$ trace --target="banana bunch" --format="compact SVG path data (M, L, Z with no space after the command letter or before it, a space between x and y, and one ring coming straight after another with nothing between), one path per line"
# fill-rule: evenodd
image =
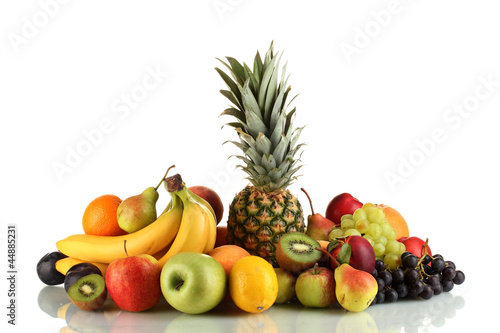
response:
M216 225L215 214L209 204L204 200L193 193L185 186L181 191L176 192L172 192L173 197L178 197L182 201L183 207L182 219L176 236L168 251L158 261L162 266L173 256L178 253L185 252L192 252L207 253L213 249L216 241Z
M163 266L173 255L182 252L194 252L207 253L214 248L216 237L216 223L215 214L210 204L190 191L183 183L179 174L165 179L165 185L169 191L172 199L167 208L155 221L142 229L129 234L118 236L101 236L81 234L72 235L57 242L56 246L58 250L72 259L93 263L104 268L115 259L134 255L147 254L154 256ZM70 259L67 259L68 264L60 264L60 271L67 270ZM125 240L127 253L123 250Z

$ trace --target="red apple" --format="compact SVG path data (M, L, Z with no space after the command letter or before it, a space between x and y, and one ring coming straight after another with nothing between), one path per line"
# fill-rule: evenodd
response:
M341 265L345 263L351 265L353 268L364 271L371 274L375 267L376 256L372 246L367 240L360 236L353 235L334 240L329 244L328 250L331 254ZM332 268L336 268L336 264L331 259L330 264Z
M331 200L327 206L326 210L325 217L331 221L336 225L340 225L341 221L341 217L346 214L353 214L355 210L362 207L363 205L361 202L348 193L343 193L336 196Z
M418 237L413 236L411 237L402 237L398 239L398 241L404 244L406 248L406 251L410 252L416 256L421 257L424 252L424 246L426 242ZM426 247L428 255L432 256L432 253L430 248L427 243Z
M316 263L315 266L301 273L297 278L295 285L295 292L298 299L301 304L308 307L328 307L332 305L337 301L335 292L336 284L333 270L326 267L319 267Z
M110 263L106 272L106 284L109 294L118 307L123 310L133 312L138 312L147 310L153 307L161 300L162 294L160 283L160 276L162 268L156 259L150 255L144 254L130 257L116 259Z
M224 207L221 199L219 195L213 190L207 187L203 186L190 186L189 190L209 203L213 209L216 216L216 221L218 225L222 219L224 211Z

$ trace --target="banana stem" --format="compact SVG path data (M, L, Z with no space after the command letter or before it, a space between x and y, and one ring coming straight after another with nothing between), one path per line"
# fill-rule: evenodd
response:
M170 166L167 170L165 174L159 183L155 188L155 190L158 190L159 186L163 183L167 175L171 168L172 169L174 166L175 168L175 165L171 165L173 166Z
M168 192L176 192L180 191L184 188L184 184L180 175L181 174L176 174L176 175L169 177L165 179L167 187Z

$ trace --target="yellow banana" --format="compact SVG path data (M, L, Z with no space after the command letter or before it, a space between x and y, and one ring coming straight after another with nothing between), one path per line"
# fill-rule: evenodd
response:
M164 256L168 251L170 248L172 244L173 243L170 243L163 249L154 254L152 254L153 257L158 260Z
M180 227L176 237L169 250L159 261L162 266L173 256L178 253L185 252L197 252L202 253L211 246L207 242L213 243L207 236L212 235L211 224L215 225L215 221L213 215L208 209L193 198L190 194L188 189L185 186L182 190L172 193L173 197L178 196L182 201L184 208ZM215 244L215 232L213 236Z
M127 256L124 250L124 241L126 240L127 255L131 256L143 254L148 254L153 255L167 247L174 239L179 230L182 218L183 209L181 200L172 194L173 199L171 208L159 216L156 221L150 224L144 228L130 234L119 236L105 236L87 235L79 234L70 236L56 243L57 249L68 256L85 261L105 263L109 263L118 258L123 258Z
M73 266L77 264L87 262L76 258L67 257L57 261L55 265L56 270L60 272L61 274L66 275L67 271ZM103 276L105 276L109 263L89 262L99 268ZM163 249L156 253L152 255L157 260L163 257L169 249L171 244L169 244Z
M192 198L194 199L208 208L213 215L214 216L214 220L217 221L217 218L212 206L204 199L197 195L191 191L190 191L188 187L188 191ZM172 202L169 202L164 212L171 208Z
M215 212L213 209L213 207L204 199L200 197L191 191L189 191L192 198L196 200L198 202L202 204L210 211L214 218L215 224L217 220L217 218Z
M211 223L207 226L209 227L209 232L207 236L207 244L203 252L203 253L207 253L209 252L214 248L216 240L217 224L217 218L212 206L204 199L191 191L190 192L189 187L187 190L192 199L193 199L204 206L204 207L210 211L210 213L213 217L213 223L209 222ZM167 205L167 209L171 204L170 202L168 207Z
M207 239L207 243L203 253L207 253L211 251L214 247L216 240L216 236L217 218L212 206L204 199L192 192L188 187L188 192L192 199L193 199L207 209L213 217L213 219L207 219L208 227Z
M207 238L207 242L205 247L203 253L207 253L211 251L214 248L216 240L217 226L215 216L216 215L209 212L210 218L206 218L207 227L208 231L206 236Z
M57 261L55 264L55 267L57 271L64 275L66 275L67 271L73 266L80 263L87 262L76 258L67 257ZM108 265L107 263L92 262L88 262L99 268L99 269L104 277L105 276Z

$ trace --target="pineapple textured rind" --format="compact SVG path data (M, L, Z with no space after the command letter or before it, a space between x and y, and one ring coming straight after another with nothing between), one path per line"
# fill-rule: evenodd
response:
M273 266L277 267L275 256L276 247L282 235L286 233L295 232L305 232L305 225L303 215L303 210L299 201L288 190L283 191L279 194L267 194L258 190L252 186L248 186L235 196L230 206L226 240L228 244L234 244L244 248L252 255L257 255L269 261Z

